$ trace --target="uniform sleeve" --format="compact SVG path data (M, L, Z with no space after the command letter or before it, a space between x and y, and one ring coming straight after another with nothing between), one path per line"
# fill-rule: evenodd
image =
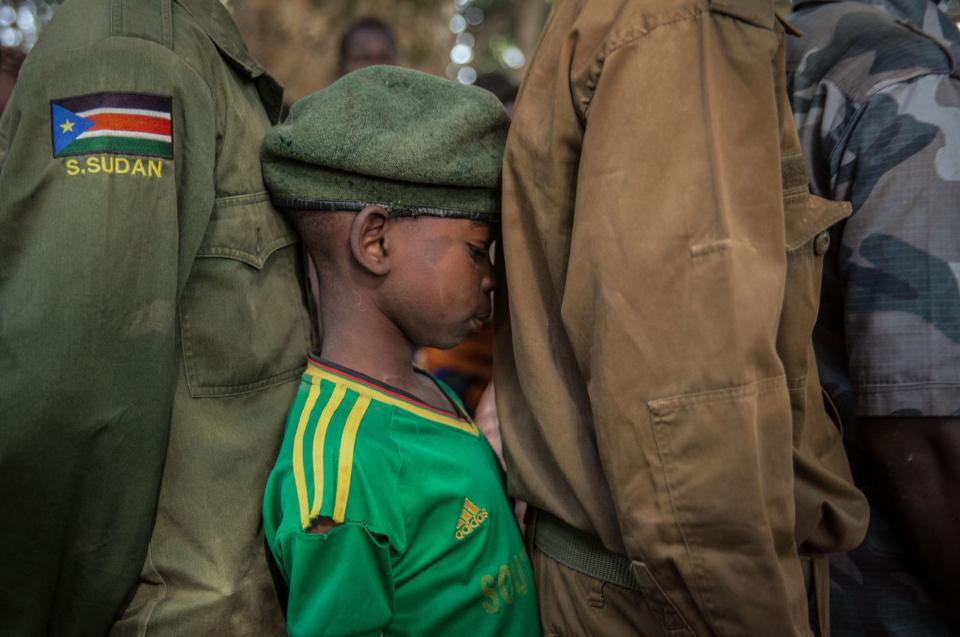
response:
M669 626L682 632L685 616L692 631L724 635L806 635L806 609L794 535L791 413L783 367L775 348L784 287L785 245L779 150L782 110L777 98L779 32L727 15L701 14L634 31L603 53L597 75L574 85L574 91L596 88L583 103L584 125L569 262L561 312L588 389L602 467L614 499L627 553L645 596Z
M851 437L869 455L874 483L869 484L889 505L905 541L916 546L917 567L947 607L953 609L960 553L952 549L960 522L952 496L960 452L960 387L957 380L960 367L960 92L960 78L943 75L929 75L887 87L870 97L839 156L845 159L835 167L835 188L853 203L854 213L843 227L837 260L840 288L846 291L842 305L847 367L855 401L856 429Z
M285 563L289 565L289 593L287 613L288 632L291 637L341 637L365 635L376 636L391 619L393 612L393 586L389 545L372 534L363 524L351 522L335 527L326 534L310 534L301 531L289 532L279 539Z
M4 525L0 542L0 581L17 583L0 593L0 624L16 634L38 634L51 629L50 618L78 633L106 633L142 567L151 530L166 448L177 362L177 300L198 242L212 207L216 130L214 100L205 82L163 46L129 38L110 38L90 47L57 52L39 45L23 68L16 91L0 123L0 409L0 499L4 504ZM57 131L69 137L77 131L76 111L101 106L136 107L146 102L169 110L173 142L161 148L134 141L121 148L106 136L83 141L79 154L58 153ZM127 126L132 120L118 117L112 128ZM63 118L59 104L72 114Z
M846 293L843 308L848 367L858 416L920 415L949 416L960 412L960 394L957 373L960 363L960 203L960 79L943 75L929 75L885 88L870 98L838 157L835 188L853 203L854 212L843 228L837 261L839 274Z

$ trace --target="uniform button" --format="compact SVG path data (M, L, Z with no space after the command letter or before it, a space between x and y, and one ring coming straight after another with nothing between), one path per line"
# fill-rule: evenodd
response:
M829 233L825 231L816 236L814 243L814 251L815 255L820 256L824 255L829 249L831 241Z

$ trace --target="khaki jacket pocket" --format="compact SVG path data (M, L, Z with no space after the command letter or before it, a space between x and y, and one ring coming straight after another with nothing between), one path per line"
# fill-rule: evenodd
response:
M787 265L782 312L777 347L785 368L789 386L792 391L802 386L809 366L815 363L807 355L820 302L820 289L824 256L831 243L830 228L850 214L850 205L845 202L830 201L808 193L805 186L802 191L787 195L784 200Z
M299 252L297 235L272 207L267 192L218 199L191 273L179 303L182 345L188 384L192 397L207 397L239 394L278 384L296 377L302 372L309 345L309 325L298 273Z
M772 31L777 23L774 12L770 8L769 2L762 0L708 0L709 10L713 13L727 16Z
M818 236L839 221L849 216L851 212L851 205L847 202L828 200L805 191L787 195L784 199L787 252L794 252L807 245L811 246L811 251L821 256L829 245L817 247L814 241Z
M658 624L669 637L694 637L695 634L689 625L666 594L646 564L642 561L632 560L630 570L640 589L646 604L656 618Z
M790 394L793 428L796 515L795 542L807 554L829 553L853 548L862 538L867 519L867 507L862 495L853 483L843 446L837 418L833 422L826 412L825 395L820 385L812 343L812 332L818 314L823 261L831 242L830 229L850 214L850 205L845 202L830 201L803 191L785 197L787 253L787 276L777 347L785 368Z
M794 525L792 449L788 391L782 375L730 388L654 400L647 404L673 513L690 563L680 571L688 589L699 599L709 624L720 634L749 634L751 627L768 625L771 617L781 617L791 601L802 597L802 590L791 591L791 586L803 586L800 578L791 579L791 568L796 566L796 556L788 550L792 545ZM756 585L764 587L765 594L755 594L751 606L743 605L741 596Z

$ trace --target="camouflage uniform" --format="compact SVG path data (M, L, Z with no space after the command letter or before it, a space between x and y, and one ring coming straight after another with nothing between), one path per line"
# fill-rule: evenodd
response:
M868 0L833 2L795 0L791 23L804 34L788 43L788 87L800 137L806 155L815 195L852 202L853 216L831 228L832 246L825 261L822 301L814 338L820 374L847 427L848 450L859 484L870 497L873 516L865 545L833 564L833 634L892 634L931 635L950 634L928 610L928 597L890 521L888 494L872 492L867 474L858 471L856 419L895 416L960 416L960 82L960 33L935 2L912 0Z

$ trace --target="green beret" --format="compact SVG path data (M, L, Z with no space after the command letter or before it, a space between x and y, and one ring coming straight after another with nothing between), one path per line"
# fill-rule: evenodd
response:
M360 210L368 204L382 204L393 217L427 215L493 221L499 220L499 187L503 150L510 118L501 104L490 92L413 70L392 66L370 66L345 75L327 88L295 102L287 121L271 129L265 139L261 157L265 182L276 207L305 210Z

